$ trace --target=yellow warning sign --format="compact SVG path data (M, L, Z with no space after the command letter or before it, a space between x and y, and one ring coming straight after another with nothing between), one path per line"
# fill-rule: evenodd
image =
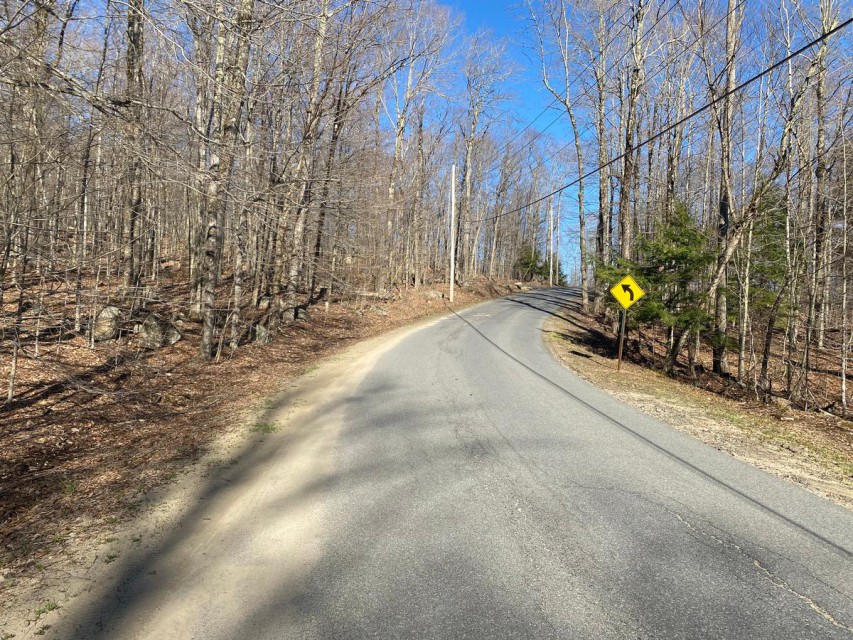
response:
M646 294L644 291L629 274L618 282L615 286L609 290L614 297L626 310L630 307Z

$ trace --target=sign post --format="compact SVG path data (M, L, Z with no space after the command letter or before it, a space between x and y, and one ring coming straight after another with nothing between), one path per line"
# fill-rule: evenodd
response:
M621 313L621 323L619 332L618 343L618 348L617 371L621 371L621 366L623 351L624 339L626 323L627 309L623 309Z
M629 308L645 295L645 291L640 287L632 277L626 276L610 289L610 292L623 308L619 335L618 340L618 352L617 371L621 371L621 366L625 333L627 313Z

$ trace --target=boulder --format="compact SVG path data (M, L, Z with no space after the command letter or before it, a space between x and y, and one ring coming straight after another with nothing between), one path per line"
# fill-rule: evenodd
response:
M93 340L99 342L115 339L119 333L119 329L122 318L122 312L118 307L112 306L106 306L97 314L93 329Z
M387 310L381 307L374 305L370 305L369 310L378 315L384 317L388 315L388 314Z
M170 346L178 342L182 336L175 326L171 322L152 314L146 318L139 327L139 339L142 347L148 349L157 349L166 345Z
M270 342L270 333L268 328L261 324L256 324L253 328L253 332L254 340L259 343L266 344Z
M168 322L164 335L164 345L168 346L172 346L182 339L182 335L176 326Z

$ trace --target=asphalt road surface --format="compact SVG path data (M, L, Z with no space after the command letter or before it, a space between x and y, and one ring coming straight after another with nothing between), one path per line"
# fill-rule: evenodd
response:
M481 305L371 346L367 351L324 368L298 393L304 406L281 432L256 441L235 464L214 477L177 529L143 557L129 564L114 589L67 616L56 632L70 637L139 638L343 638L723 638L824 639L853 637L853 513L740 462L622 404L573 375L554 360L543 345L542 322L574 299L571 291L555 289L528 292Z

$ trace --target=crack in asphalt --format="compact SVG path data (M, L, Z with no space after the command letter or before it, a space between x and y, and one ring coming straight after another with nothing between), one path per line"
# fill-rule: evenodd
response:
M779 588L801 600L828 622L841 629L853 633L853 628L839 621L828 611L820 605L812 598L798 591L772 571L762 564L760 560L754 557L738 544L732 541L723 539L695 525L678 513L673 511L672 514L683 524L692 531L703 537L711 540L723 547L733 549L741 556L747 560L758 569L760 574L769 580L775 587ZM828 587L821 580L815 579L822 584Z
M677 511L658 501L644 494L619 487L593 487L572 481L572 486L591 491L611 492L629 495L652 507L656 507L673 516L689 529L725 548L731 548L760 569L776 586L784 589L807 603L813 609L836 626L845 630L853 632L852 628L836 620L832 615L810 598L792 588L784 580L764 566L759 559L745 550L742 546L731 540L726 540L692 523ZM798 567L817 583L849 601L853 602L853 598L834 587L813 574L800 564L783 555L783 559ZM768 553L772 552L758 545L758 547ZM685 509L692 512L687 506L681 505Z
M532 374L567 396L579 404L640 441L706 479L730 492L756 507L819 541L846 559L853 559L853 552L850 551L750 496L728 483L675 454L589 403L585 401L508 352L481 331L467 319L451 308L452 314L475 332L485 341Z

